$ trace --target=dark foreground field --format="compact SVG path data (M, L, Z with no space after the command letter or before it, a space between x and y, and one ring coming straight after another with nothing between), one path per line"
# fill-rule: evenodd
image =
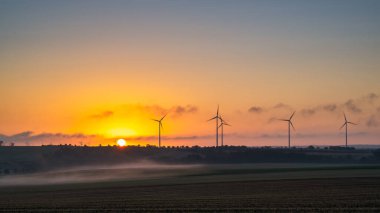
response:
M140 186L122 186L91 188L69 189L49 187L31 187L12 189L2 189L0 204L3 211L16 210L36 210L40 211L49 210L117 210L156 211L176 210L185 211L211 211L224 210L228 211L243 210L288 210L321 211L329 210L340 211L380 211L380 178L338 178L336 179L281 180L261 181L227 182L221 183L166 185Z
M271 171L260 169L264 165L249 165L241 166L236 170L227 165L214 168L193 168L194 172L186 172L189 168L180 171L176 169L176 175L162 176L156 176L143 180L117 180L87 183L71 183L47 185L28 185L0 186L0 206L2 211L15 211L25 210L48 211L54 210L63 211L113 211L117 210L124 211L218 211L249 211L253 210L264 211L306 211L310 212L323 211L351 211L380 212L380 173L378 167L370 167L366 168L347 166L341 168L335 167L322 167L318 165L313 169L304 169L304 165L289 169L289 165L281 166L273 165ZM143 170L148 175L153 171ZM332 177L334 173L338 177Z

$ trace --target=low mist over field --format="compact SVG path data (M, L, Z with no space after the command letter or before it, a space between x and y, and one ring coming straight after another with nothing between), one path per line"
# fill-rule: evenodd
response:
M0 186L25 185L35 185L56 184L79 183L104 182L121 180L125 181L136 180L143 180L155 178L162 178L181 174L185 174L187 170L202 167L199 165L173 165L154 163L155 162L141 161L143 162L123 164L110 166L97 166L77 167L59 170L54 170L46 172L39 172L31 174L26 174L12 175L0 177Z
M134 147L86 147L64 146L46 146L42 147L0 147L0 185L4 186L11 185L62 184L69 183L102 182L123 180L128 181L180 176L197 173L203 169L207 170L218 165L230 164L232 168L241 168L241 164L255 164L266 163L260 167L255 166L254 169L265 169L265 165L272 167L269 163L277 163L284 164L288 163L299 166L300 164L311 165L346 165L351 164L374 165L380 163L380 150L360 149L336 147L317 148L313 147L303 148L271 148L265 147L257 148L228 146L224 147ZM274 168L284 168L278 165Z

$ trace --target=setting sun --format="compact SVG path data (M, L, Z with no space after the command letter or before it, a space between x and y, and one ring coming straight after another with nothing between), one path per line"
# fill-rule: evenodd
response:
M126 145L126 141L123 139L118 139L117 142L118 146L121 146L122 147Z

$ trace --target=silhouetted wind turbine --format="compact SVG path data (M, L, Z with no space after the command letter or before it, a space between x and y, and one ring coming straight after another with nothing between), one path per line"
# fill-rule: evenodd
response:
M166 116L168 114L165 114L160 120L154 119L151 120L158 122L159 126L158 124L158 130L159 138L158 136L159 142L158 146L160 147L161 145L161 126L163 129L162 121Z
M217 108L216 116L208 120L209 121L213 120L214 118L216 121L216 147L218 147L218 137L219 121L220 118L219 113L219 104Z
M220 123L219 128L221 128L221 146L224 146L224 133L223 129L224 125L230 126L232 125L229 125L225 120L224 121L220 115L221 125Z
M358 125L347 120L345 113L344 114L343 112L345 121L344 124L339 128L342 129L345 125L345 145L347 149L348 143L348 124Z
M295 129L291 120L293 117L295 113L294 111L293 113L290 117L289 119L279 119L279 120L288 122L288 148L290 148L290 127L291 125L294 131Z

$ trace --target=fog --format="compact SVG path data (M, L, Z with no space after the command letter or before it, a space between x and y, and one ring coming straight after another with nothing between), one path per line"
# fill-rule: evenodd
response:
M162 164L146 161L141 161L143 162L114 165L110 166L105 165L81 167L76 167L58 170L28 174L19 174L3 176L0 176L0 186L34 185L64 184L75 183L91 183L96 182L119 181L125 181L144 180L183 175L187 174L190 170L203 167L200 165L178 165Z

